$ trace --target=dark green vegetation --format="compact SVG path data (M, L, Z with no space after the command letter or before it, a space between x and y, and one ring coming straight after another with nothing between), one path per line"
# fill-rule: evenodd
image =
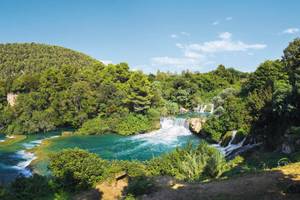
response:
M284 50L284 54L281 60L270 61L266 61L259 66L255 72L250 74L248 79L242 85L241 90L226 89L216 97L213 100L217 109L214 116L210 117L203 130L209 137L218 142L228 131L239 130L240 134L244 135L248 134L259 142L263 142L270 149L275 149L284 142L287 142L293 149L295 144L296 139L300 137L298 127L300 123L300 87L299 83L300 79L300 39L296 39Z
M179 75L175 74L158 72L157 75L146 75L141 72L130 71L128 65L124 63L107 66L83 54L65 48L32 43L30 44L0 44L0 126L6 134L28 134L43 131L47 131L64 126L71 126L75 128L80 128L77 133L84 134L100 134L106 132L114 132L126 135L148 131L156 128L160 115L169 115L176 114L180 106L191 108L203 102L207 102L214 96L227 87L239 88L241 79L246 78L247 74L231 69L227 69L223 66L212 72L203 74L199 73L184 72ZM18 95L14 106L7 105L6 96L10 93Z

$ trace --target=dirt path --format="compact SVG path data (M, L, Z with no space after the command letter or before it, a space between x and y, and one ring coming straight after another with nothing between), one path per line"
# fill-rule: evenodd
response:
M287 166L256 174L247 175L230 179L201 184L178 184L171 187L165 187L152 194L141 197L145 200L167 200L178 199L191 200L195 199L208 200L214 199L219 200L233 200L237 199L248 200L257 200L261 199L266 200L272 200L291 199L300 200L300 163L296 163Z

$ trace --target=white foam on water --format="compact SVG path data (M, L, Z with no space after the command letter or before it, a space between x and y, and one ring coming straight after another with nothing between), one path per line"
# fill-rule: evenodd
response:
M21 174L22 174L27 177L31 176L32 174L30 169L28 169L28 167L32 161L36 159L36 156L32 153L25 150L21 150L17 152L16 153L13 157L15 157L20 159L23 161L20 161L17 165L12 167L12 168L17 170L21 172Z
M177 146L180 137L183 136L187 136L192 134L188 128L188 125L185 119L181 118L162 118L160 122L161 123L161 127L159 130L150 132L149 133L141 134L134 136L131 137L132 140L138 140L143 141L149 144L156 144L173 145Z
M25 143L22 145L24 146L26 150L21 150L17 152L11 157L17 158L21 160L16 166L12 166L11 168L15 169L21 172L21 174L22 174L27 177L32 176L32 173L30 169L28 169L28 167L32 161L36 159L37 158L34 153L27 151L29 150L40 145L43 141L43 140L48 139L59 137L60 136L52 136L52 137L36 140Z
M243 145L246 139L246 136L243 140L236 144L232 144L232 143L234 140L236 136L237 131L236 130L232 131L232 134L231 139L226 147L222 147L220 143L218 144L211 145L215 147L226 156L228 156L234 151L241 148Z

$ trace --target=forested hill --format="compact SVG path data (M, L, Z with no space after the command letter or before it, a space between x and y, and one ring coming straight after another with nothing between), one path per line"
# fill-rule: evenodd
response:
M29 43L10 43L6 44L0 44L0 80L5 79L11 78L12 79L22 74L29 73L39 73L47 68L51 67L55 67L70 66L77 68L88 66L94 63L98 63L100 62L82 53L69 49L57 46L47 45L43 44Z

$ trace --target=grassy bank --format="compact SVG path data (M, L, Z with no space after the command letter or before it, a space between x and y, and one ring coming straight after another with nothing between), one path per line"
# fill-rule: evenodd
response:
M24 135L11 135L11 136L6 138L5 141L1 142L0 143L0 148L3 147L5 147L16 143L26 139L26 136Z

